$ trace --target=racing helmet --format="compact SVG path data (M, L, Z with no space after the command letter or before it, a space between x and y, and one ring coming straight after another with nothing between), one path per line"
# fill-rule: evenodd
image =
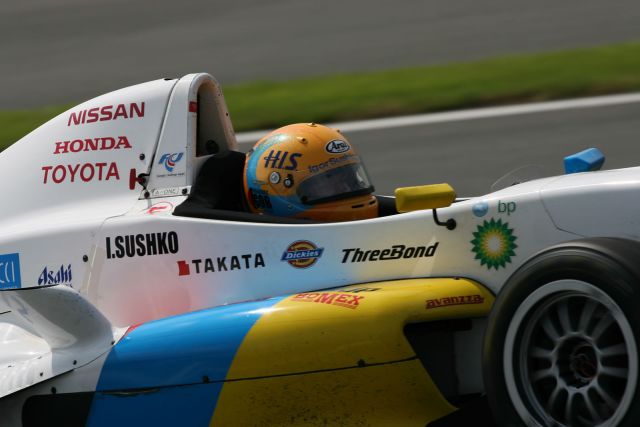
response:
M284 126L270 133L260 140L247 155L244 172L244 187L246 199L252 212L325 221L346 221L377 217L378 207L376 198L372 195L374 188L359 157L350 143L337 131L318 124L309 123Z

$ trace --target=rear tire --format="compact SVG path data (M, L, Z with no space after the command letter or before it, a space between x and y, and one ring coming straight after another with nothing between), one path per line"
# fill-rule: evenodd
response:
M483 371L488 398L496 419L501 426L560 426L585 427L640 426L638 345L640 341L640 243L624 239L594 238L557 245L539 253L517 270L504 286L496 300L489 319L483 350Z

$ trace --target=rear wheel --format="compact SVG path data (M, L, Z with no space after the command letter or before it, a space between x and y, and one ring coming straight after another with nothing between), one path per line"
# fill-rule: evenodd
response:
M634 404L638 398L638 349L640 325L640 268L636 265L640 260L640 244L628 240L599 238L567 243L550 248L527 262L510 278L497 298L489 320L484 349L484 368L486 388L496 419L504 425L581 426L640 426L640 408Z

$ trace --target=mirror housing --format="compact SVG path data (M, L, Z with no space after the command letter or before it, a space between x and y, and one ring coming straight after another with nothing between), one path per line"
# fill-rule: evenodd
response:
M455 190L447 183L399 188L395 190L396 204L396 210L400 213L421 210L441 208L450 206L456 198Z

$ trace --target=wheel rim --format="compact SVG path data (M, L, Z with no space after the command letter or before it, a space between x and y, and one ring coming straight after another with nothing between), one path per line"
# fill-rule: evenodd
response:
M603 291L589 283L572 280L564 280L545 284L527 297L517 309L507 330L504 351L504 370L507 390L517 412L528 425L549 425L579 427L606 427L616 425L626 413L636 387L638 368L637 348L631 327L619 306Z

